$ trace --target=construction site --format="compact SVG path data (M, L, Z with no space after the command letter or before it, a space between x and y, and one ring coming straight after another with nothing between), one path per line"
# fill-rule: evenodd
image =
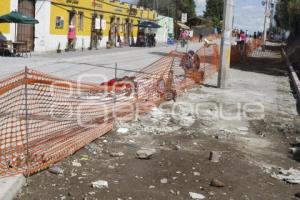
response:
M70 199L97 200L167 200L205 199L220 200L300 200L300 136L299 100L300 96L299 65L299 43L297 39L289 41L271 39L266 33L260 37L252 36L243 42L234 42L233 20L231 0L226 0L224 4L224 17L222 32L192 37L185 43L179 40L172 44L158 44L150 48L129 47L94 50L87 52L74 51L67 54L48 53L36 54L29 58L19 57L0 57L0 189L0 200L15 200L50 199L66 200Z
M1 81L1 169L1 176L11 176L23 174L28 178L25 186L16 199L187 199L194 195L199 195L209 199L287 199L298 192L299 174L297 163L289 154L289 149L296 140L297 123L299 123L296 100L293 95L288 69L279 44L269 43L265 52L261 50L261 41L256 40L248 43L246 60L241 62L239 51L232 48L230 79L228 89L222 91L216 87L220 56L218 38L210 38L214 43L206 44L196 51L199 58L199 69L185 69L188 54L183 51L172 51L141 70L125 70L116 64L111 70L115 72L116 78L100 84L68 80L27 68ZM294 169L292 177L282 171ZM127 74L121 79L117 74Z

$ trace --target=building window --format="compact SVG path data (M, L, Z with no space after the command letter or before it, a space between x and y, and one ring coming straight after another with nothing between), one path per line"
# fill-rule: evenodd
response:
M63 29L64 27L64 20L61 16L57 16L56 19L56 29Z
M84 27L84 13L83 12L79 12L78 28L79 31L83 31Z

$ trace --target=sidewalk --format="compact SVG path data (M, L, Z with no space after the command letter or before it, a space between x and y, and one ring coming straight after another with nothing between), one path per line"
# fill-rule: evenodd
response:
M1 187L0 194L0 200L13 200L21 190L24 185L25 185L26 181L24 176L22 175L16 175L18 176L4 178L0 178L0 189Z
M16 199L102 199L112 200L119 199L128 200L153 199L157 200L174 199L190 199L190 192L204 195L208 199L218 200L223 199L230 199L247 200L251 199L274 200L292 199L299 190L299 185L291 185L272 177L278 177L279 168L300 170L298 163L289 156L288 150L295 134L299 116L296 109L296 102L291 91L286 65L281 60L277 46L265 52L256 51L246 64L235 66L230 70L229 88L225 90L216 89L216 76L212 79L208 80L204 86L189 90L175 102L170 102L164 105L163 109L154 109L151 113L140 117L138 121L129 123L120 123L117 127L128 129L128 132L122 133L113 132L105 137L99 139L57 165L64 170L63 175L50 174L47 170L29 178L28 186ZM136 158L137 150L146 149L156 151L149 160L141 160ZM100 180L108 181L108 186L101 189L91 187L91 183ZM209 155L217 152L221 159L215 163L209 161ZM218 185L210 183L212 179L217 179L223 183ZM175 107L175 114L169 111Z

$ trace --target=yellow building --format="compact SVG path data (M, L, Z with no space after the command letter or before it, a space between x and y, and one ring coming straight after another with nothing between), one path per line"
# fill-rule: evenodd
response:
M0 3L0 16L1 16L10 12L11 4L10 5L10 0L1 0ZM0 24L0 34L9 34L10 32L10 26L9 24L1 23Z
M32 46L32 50L39 51L52 51L60 48L61 50L70 47L70 43L77 49L85 48L105 47L108 41L113 46L121 42L126 45L132 44L136 40L138 32L137 24L141 21L149 20L150 21L155 21L157 17L157 12L132 5L115 0L0 0L0 15L6 14L13 10L17 10L22 13L36 18L40 23L34 26L28 25L0 24L0 32L9 40L27 41ZM70 41L70 30L73 30L76 39Z
M36 17L41 23L36 26L36 36L37 38L35 46L38 51L49 50L64 49L70 47L70 42L77 49L95 47L106 47L108 40L110 45L116 45L120 41L126 45L132 44L136 40L138 32L138 28L136 25L141 21L148 20L152 21L156 20L157 14L155 11L132 5L115 0L52 0L48 3L40 3L42 7ZM75 29L76 40L72 41L69 41L69 33L71 26ZM48 17L50 21L45 23L45 22ZM45 30L49 30L48 35Z

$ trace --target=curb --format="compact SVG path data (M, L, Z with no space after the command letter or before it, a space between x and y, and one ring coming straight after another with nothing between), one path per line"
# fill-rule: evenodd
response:
M290 62L288 57L287 54L283 48L282 50L283 54L286 60L289 70L290 75L292 80L292 82L296 91L298 100L300 101L300 82L298 76L295 71L294 68Z
M21 190L24 185L25 185L26 181L25 177L22 175L16 175L16 176L1 178L0 179L0 189L1 187L0 194L0 200L13 200L16 196Z

